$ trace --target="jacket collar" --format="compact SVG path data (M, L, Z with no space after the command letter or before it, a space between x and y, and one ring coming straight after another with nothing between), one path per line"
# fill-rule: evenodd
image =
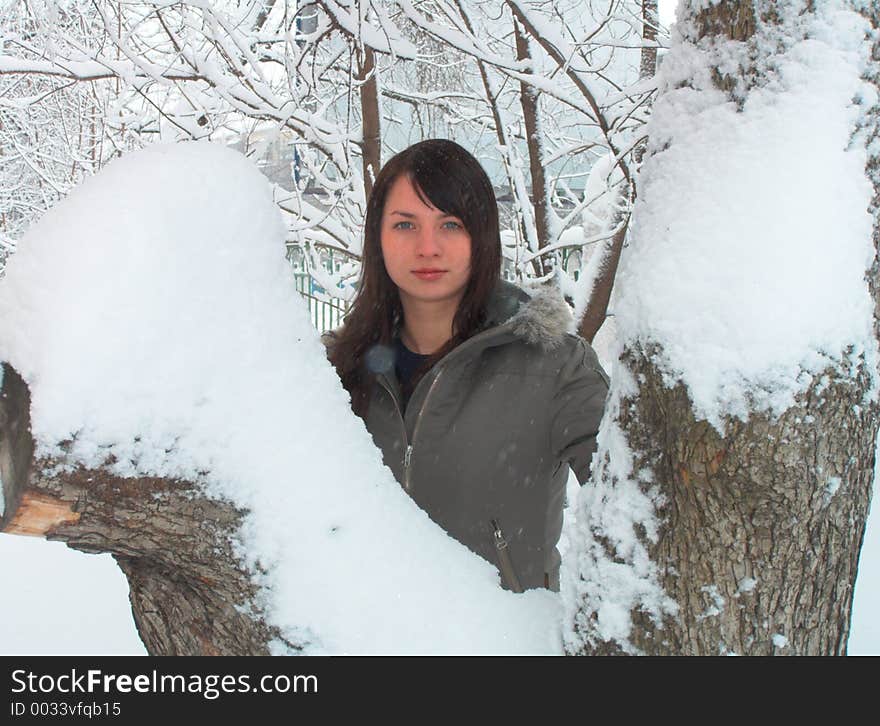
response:
M410 401L419 400L419 392L439 375L440 368L449 364L452 359L459 360L471 358L485 349L502 345L519 339L547 350L553 350L561 345L567 332L572 331L574 327L573 316L555 284L527 290L500 279L487 304L487 322L483 329L451 351L417 385ZM393 355L384 347L383 365L372 367L376 379L393 397L400 412L400 388L393 370Z
M487 309L487 320L484 328L444 357L443 362L448 363L449 359L472 355L484 349L504 344L519 339L529 344L539 346L545 350L552 350L560 346L567 333L574 330L574 322L570 309L556 286L551 284L525 290L507 281L500 280L491 294ZM382 362L371 369L379 379L385 381L385 387L393 392L397 389L396 378L393 374L393 356L389 350L382 346ZM324 335L328 341L333 333Z
M563 343L566 334L574 329L573 317L568 306L555 284L525 290L503 280L498 281L487 306L487 322L483 329L448 353L417 385L410 401L418 401L421 390L433 383L442 368L447 366L453 360L461 361L476 356L483 350L518 340L549 350L557 348ZM386 366L382 370L373 369L377 381L390 392L401 410L399 385L393 371L393 356L388 354Z

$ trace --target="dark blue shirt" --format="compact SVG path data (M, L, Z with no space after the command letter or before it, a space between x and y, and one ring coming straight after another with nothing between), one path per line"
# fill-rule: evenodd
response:
M395 362L395 371L400 385L402 397L402 403L405 410L414 386L411 385L415 374L430 356L418 354L411 351L403 344L399 337L394 340Z

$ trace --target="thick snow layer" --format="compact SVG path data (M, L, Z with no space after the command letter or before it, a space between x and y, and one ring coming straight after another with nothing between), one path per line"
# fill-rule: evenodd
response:
M665 614L675 615L679 607L664 593L659 581L659 573L644 544L634 533L641 528L650 540L656 541L658 524L654 510L663 502L657 487L651 487L650 472L633 470L633 454L618 423L620 401L638 391L636 383L623 365L615 363L609 394L608 406L598 434L598 451L593 460L594 482L578 491L573 518L575 522L567 533L567 546L573 554L562 563L561 590L566 625L563 634L568 651L578 652L585 642L592 645L604 641L616 641L624 652L636 654L640 651L630 642L632 627L631 612L638 608L659 619ZM609 555L608 546L613 547L613 555Z
M867 369L876 377L878 354L871 328L872 302L863 276L872 259L870 201L873 190L865 175L866 154L862 143L849 143L860 109L852 99L872 93L860 79L867 48L862 19L833 2L820 4L806 40L793 41L786 53L773 58L770 83L749 92L741 111L710 83L706 52L676 39L660 70L661 90L648 126L652 153L644 164L630 245L623 255L617 285L621 293L615 305L618 329L624 341L659 341L670 378L685 382L699 414L720 428L724 414L745 418L751 409L782 413L816 373L839 360L847 346L866 357ZM729 63L734 63L740 50L730 43Z
M559 598L545 590L516 595L500 590L496 569L447 536L400 490L360 421L349 410L347 397L325 357L284 257L285 230L266 181L255 167L232 150L202 142L152 147L117 160L45 215L23 240L0 282L0 357L22 372L32 391L32 427L39 455L59 454L59 441L72 440L71 455L85 466L97 468L115 456L111 469L119 474L173 476L203 482L206 490L252 511L240 534L249 564L258 560L269 572L262 580L269 619L310 653L561 652Z

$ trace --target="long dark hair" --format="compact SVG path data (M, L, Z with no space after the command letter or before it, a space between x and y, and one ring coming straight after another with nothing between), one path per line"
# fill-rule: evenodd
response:
M342 327L328 347L328 356L352 399L352 408L360 417L366 415L374 379L367 359L376 358L376 350L388 350L402 322L403 312L397 287L387 273L382 255L380 235L384 205L390 187L403 173L408 176L419 196L436 208L461 220L471 239L470 278L454 318L451 338L422 368L423 372L451 350L478 331L484 322L488 300L500 277L501 251L497 203L491 182L478 161L460 145L445 139L430 139L415 144L397 154L388 161L377 176L367 203L360 281L356 295Z

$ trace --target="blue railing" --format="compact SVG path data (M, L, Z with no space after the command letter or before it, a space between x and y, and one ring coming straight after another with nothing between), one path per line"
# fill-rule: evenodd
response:
M307 302L312 322L314 326L320 333L337 328L341 323L349 307L349 302L341 298L337 298L330 295L322 288L317 285L307 272L295 272L296 288Z

